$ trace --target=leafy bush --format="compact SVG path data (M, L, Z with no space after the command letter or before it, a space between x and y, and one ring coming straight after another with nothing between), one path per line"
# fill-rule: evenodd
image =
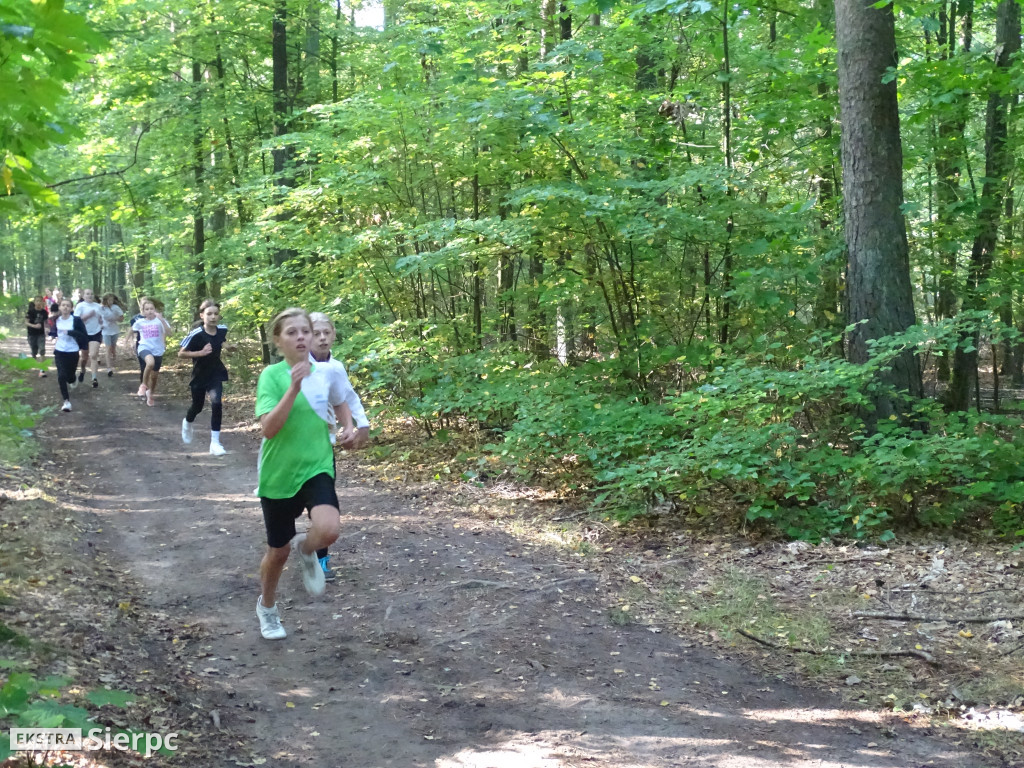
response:
M34 451L34 444L27 439L41 414L29 406L25 401L25 394L31 390L22 377L25 372L38 370L40 364L31 359L0 357L0 461L11 463L19 463L28 459Z
M1000 534L1020 534L1024 524L1024 450L1012 437L1022 428L1019 418L975 413L946 413L932 400L915 401L887 389L878 375L904 349L956 344L955 327L912 330L876 344L870 361L860 366L824 353L809 355L779 371L775 355L792 354L779 342L761 338L757 356L736 359L711 369L696 387L651 403L625 385L616 360L564 367L552 362L530 364L513 356L466 355L408 369L406 375L423 393L412 401L413 412L427 420L461 415L494 429L503 438L485 447L517 471L537 478L555 473L567 487L593 493L595 508L624 520L657 508L685 508L708 490L746 510L746 521L771 525L790 537L809 539L838 536L890 539L896 526L911 524L949 526L979 515L987 516ZM870 418L873 399L881 394L896 400L901 414L875 424ZM819 349L834 348L824 340Z

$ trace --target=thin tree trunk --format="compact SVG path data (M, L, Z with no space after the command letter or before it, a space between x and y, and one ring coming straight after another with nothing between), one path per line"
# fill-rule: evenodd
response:
M1007 145L1009 100L1003 86L993 85L986 110L985 175L978 217L978 227L969 262L963 304L963 311L983 309L987 305L990 275L997 243L1008 173L1012 166L1012 156ZM955 351L952 375L946 398L947 406L954 410L966 410L969 404L971 384L978 377L977 328L965 333ZM1011 61L1020 49L1021 22L1020 7L1014 0L1001 0L997 8L996 35L996 67L998 72L1008 72Z
M273 108L274 121L273 126L273 134L276 138L287 133L289 112L288 83L287 12L287 0L276 0L272 26ZM279 197L284 198L295 182L285 170L289 168L292 155L291 144L284 146L276 146L272 149L274 180L279 189ZM273 259L276 266L281 266L294 256L294 251L286 247L276 249ZM279 222L291 220L291 211L283 210L274 217Z
M199 299L206 296L208 292L205 270L204 254L205 248L204 176L205 168L204 135L202 119L202 102L201 95L203 67L195 58L192 62L193 107L193 118L195 122L193 132L193 166L196 198L193 213L193 233L192 242L193 266L196 273L196 292Z

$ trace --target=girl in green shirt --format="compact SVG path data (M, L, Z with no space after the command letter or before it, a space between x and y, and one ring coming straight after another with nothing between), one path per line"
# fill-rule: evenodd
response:
M311 595L321 595L325 587L324 575L314 552L335 542L339 531L339 507L334 485L333 451L329 438L328 424L320 414L326 412L324 402L334 399L325 376L310 376L314 369L309 357L313 328L305 310L292 308L279 313L271 323L270 336L285 360L265 368L258 381L256 411L263 433L258 489L267 533L267 547L260 569L262 591L256 607L263 638L282 639L286 636L276 605L276 590L283 567L292 550L299 557L305 587ZM295 521L306 509L310 512L311 526L307 533L296 534Z

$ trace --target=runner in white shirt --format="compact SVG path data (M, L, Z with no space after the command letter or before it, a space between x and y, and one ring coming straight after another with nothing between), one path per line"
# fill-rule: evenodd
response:
M101 304L102 330L102 341L106 348L107 375L112 378L114 365L116 361L116 347L120 332L120 324L125 315L124 306L116 295L111 292L102 297Z
M336 331L332 320L325 313L315 312L309 315L312 322L313 338L310 353L310 360L315 364L316 370L340 386L344 403L351 415L354 429L343 428L337 440L347 451L364 447L368 441L370 425L360 399L351 384L343 363L332 357L331 349L336 339ZM335 442L335 432L337 423L344 425L344 410L340 404L332 403L334 407L328 417L332 428L331 441ZM333 580L334 575L329 565L329 554L327 548L317 550L317 556L326 579Z
M59 305L59 313L50 334L55 337L54 354L59 388L63 401L62 411L70 412L72 407L69 397L69 388L76 387L75 374L79 359L80 347L87 344L85 327L81 319L72 315L73 306L70 299L62 299Z
M154 399L159 373L166 344L166 334L171 330L171 326L157 311L153 301L145 298L140 307L143 317L133 323L132 330L139 333L137 352L140 364L144 364L143 379L137 394L141 397L145 396L148 407L156 405Z
M84 380L86 368L91 362L92 385L94 388L98 387L97 373L98 369L98 356L102 338L102 327L103 321L101 312L102 308L100 304L95 301L94 291L87 287L83 292L82 301L74 308L74 316L79 317L85 325L88 341L87 349L83 349L80 363L81 369L78 378L79 383Z

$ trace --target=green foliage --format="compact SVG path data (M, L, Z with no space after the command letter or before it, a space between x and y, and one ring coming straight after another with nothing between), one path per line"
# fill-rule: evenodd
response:
M26 672L11 671L0 690L0 723L17 727L58 728L77 728L84 732L96 727L90 712L80 707L59 701L61 690L71 684L69 679L57 676L51 676L41 680ZM134 700L134 696L126 692L107 689L98 689L87 693L88 700L96 706L110 705L122 708ZM5 738L0 741L0 762L19 754L10 750L9 740ZM6 660L0 660L0 668L12 670L18 667L16 663ZM125 733L131 735L131 731L116 730L111 733Z
M42 176L32 159L46 147L68 141L73 127L59 116L59 106L66 93L66 84L74 79L87 65L86 56L104 47L104 40L88 27L83 17L65 10L63 0L46 0L40 3L29 0L4 0L0 25L0 90L4 95L4 108L0 115L0 213L13 210L19 198L49 203L56 202L56 194L44 185Z
M29 440L33 428L42 414L27 404L25 396L30 389L21 375L30 371L36 372L41 364L31 359L0 356L0 461L15 463L23 462L34 453L35 445Z
M485 448L519 472L535 478L557 476L569 487L593 493L597 508L622 520L664 508L686 510L709 491L745 510L748 523L767 523L787 536L814 540L834 536L888 540L897 526L912 524L949 526L991 514L991 522L1000 534L1015 534L1024 524L1024 450L1011 439L1021 425L1018 417L970 413L945 413L935 402L903 400L903 417L883 421L870 430L863 416L870 413L873 395L888 393L877 375L906 347L925 349L948 342L957 329L950 323L935 329L914 328L897 338L880 340L869 363L857 366L823 352L790 362L785 344L767 337L758 341L759 353L714 366L697 386L653 402L624 387L615 362L595 363L573 368L525 363L511 355L498 364L492 356L467 355L411 369L410 377L423 391L411 410L424 420L466 418L502 437Z

